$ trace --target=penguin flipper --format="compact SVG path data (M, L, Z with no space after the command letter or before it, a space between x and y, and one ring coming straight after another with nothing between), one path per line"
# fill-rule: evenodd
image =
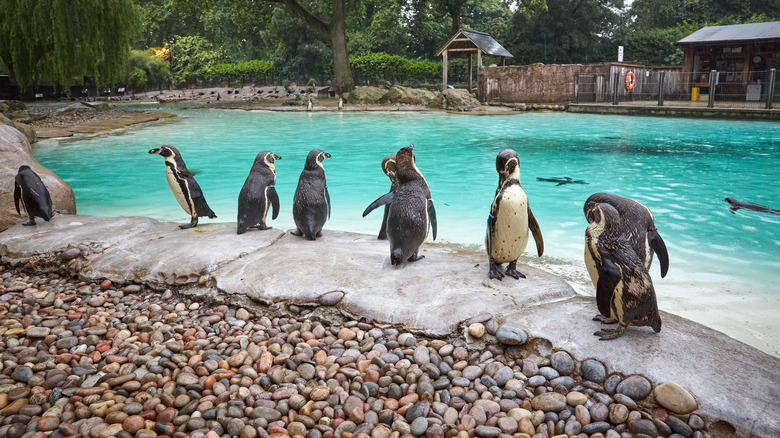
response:
M529 228L532 232L537 249L537 253L538 257L542 257L544 250L544 243L540 227L533 214L530 208L530 204L528 204L528 210Z
M267 197L271 203L272 211L272 219L276 219L278 216L280 208L279 198L274 186L269 186L267 189Z
M596 286L597 306L600 313L606 317L611 317L611 304L615 288L622 279L622 274L619 267L609 258L607 254L602 253L602 265L599 274L599 279Z
M331 201L328 189L326 184L325 189L325 196L327 204L328 219L330 219L331 213Z
M16 181L16 183L14 187L14 192L13 194L15 206L17 213L17 214L21 215L20 209L21 191L21 187L18 181Z
M657 230L652 230L647 232L647 238L649 245L658 257L661 269L661 275L663 279L666 275L669 267L669 259L667 249L663 240Z
M430 224L432 228L433 240L436 240L437 232L437 222L435 208L432 199L427 199L427 211Z
M381 206L386 205L392 203L394 196L394 192L389 192L376 200L369 205L363 212L362 217L366 216L372 211Z

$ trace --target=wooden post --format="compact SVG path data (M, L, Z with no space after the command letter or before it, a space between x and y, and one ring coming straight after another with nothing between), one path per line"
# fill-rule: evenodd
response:
M660 73L659 71L659 87L658 102L658 106L663 106L664 91L665 71L661 71Z
M773 68L769 70L769 79L767 85L767 90L766 109L772 109L773 101L773 96L775 88L776 74L776 69Z
M448 59L448 52L446 49L443 53L443 86L442 91L446 91L447 89L447 81Z
M477 66L478 68L482 67L482 61L481 50L477 50Z
M612 93L613 95L612 104L617 106L619 102L618 97L618 90L619 88L618 83L620 79L620 73L616 71L613 75Z
M473 58L473 54L469 52L468 57L468 92L471 93L472 89L472 74L473 64L472 66Z
M575 103L579 103L579 73L575 73L574 76L574 101Z
M708 107L712 108L714 105L715 90L717 81L718 73L716 70L711 70L709 77L709 90Z

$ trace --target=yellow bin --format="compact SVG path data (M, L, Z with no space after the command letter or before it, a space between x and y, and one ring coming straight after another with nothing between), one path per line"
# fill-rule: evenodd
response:
M691 101L698 101L699 94L700 88L698 87L692 87L691 96Z

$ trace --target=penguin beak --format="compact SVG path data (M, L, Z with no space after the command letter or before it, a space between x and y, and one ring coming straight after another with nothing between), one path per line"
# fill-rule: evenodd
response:
M329 153L324 153L324 157L327 158L331 158L331 154Z
M282 157L276 154L273 154L274 161L275 160L281 160L282 158Z
M160 154L161 151L160 148L155 148L148 151L149 154Z

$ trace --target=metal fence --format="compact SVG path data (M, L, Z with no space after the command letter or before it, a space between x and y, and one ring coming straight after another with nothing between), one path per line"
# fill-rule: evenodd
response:
M575 103L611 103L615 105L672 106L762 109L780 109L780 77L774 69L763 71L734 72L730 71L691 72L669 71L642 71L637 74L631 71L615 72L611 74L580 74L575 76Z

